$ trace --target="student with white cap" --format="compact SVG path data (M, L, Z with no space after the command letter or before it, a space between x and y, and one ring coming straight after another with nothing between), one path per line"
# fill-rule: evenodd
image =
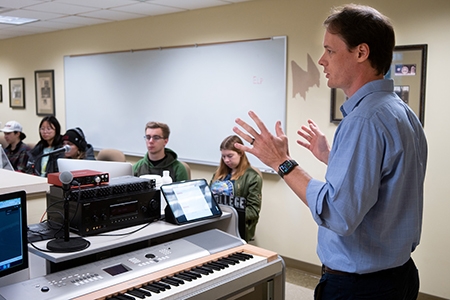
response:
M8 145L4 150L14 170L23 172L26 168L29 156L27 154L30 149L31 148L22 141L27 137L23 132L22 126L16 121L8 121L5 125L1 130L4 134L5 139Z

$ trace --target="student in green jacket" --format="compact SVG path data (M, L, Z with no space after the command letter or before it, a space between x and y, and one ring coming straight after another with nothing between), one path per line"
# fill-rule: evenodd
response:
M163 175L163 170L169 170L173 182L183 181L188 179L188 172L184 166L177 158L177 154L170 149L165 147L169 140L170 130L167 124L152 121L146 124L144 138L146 142L147 150L147 154L133 166L133 170L134 176L140 176L146 174Z
M235 143L243 144L242 139L235 135L231 135L224 139L220 146L221 156L220 165L214 174L210 185L212 193L222 195L245 198L245 221L246 227L244 239L248 242L254 238L257 223L258 223L262 200L262 178L259 172L252 167L245 153L234 146Z

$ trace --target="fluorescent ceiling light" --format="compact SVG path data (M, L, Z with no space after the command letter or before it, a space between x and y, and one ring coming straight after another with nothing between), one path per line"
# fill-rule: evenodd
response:
M0 15L0 23L14 25L20 25L38 21L38 19L20 18L19 17L3 16Z

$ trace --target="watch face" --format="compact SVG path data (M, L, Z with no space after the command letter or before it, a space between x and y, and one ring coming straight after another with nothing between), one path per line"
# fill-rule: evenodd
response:
M288 160L284 162L279 166L279 175L283 177L283 175L284 175L290 172L294 167L298 165L294 160Z
M280 164L280 167L281 171L284 173L288 171L292 166L292 163L289 161L284 162L281 166Z

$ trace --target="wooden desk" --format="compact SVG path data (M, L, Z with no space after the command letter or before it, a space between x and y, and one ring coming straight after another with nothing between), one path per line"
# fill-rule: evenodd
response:
M27 194L45 193L49 190L49 185L47 182L47 178L37 176L3 169L0 169L0 179L1 185L0 190L0 194L2 194L16 191L25 190Z
M2 169L0 169L0 194L23 190L27 193L27 218L28 224L38 223L40 218L45 211L46 205L46 193L49 189L49 185L46 178L28 174Z

